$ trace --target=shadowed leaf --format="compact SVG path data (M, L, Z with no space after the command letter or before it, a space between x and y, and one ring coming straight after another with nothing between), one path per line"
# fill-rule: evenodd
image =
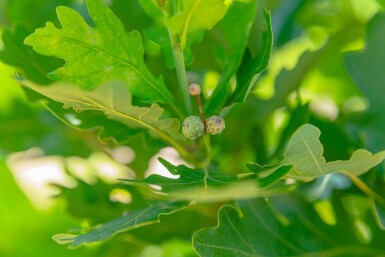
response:
M193 234L193 245L200 256L205 257L217 256L226 257L255 257L278 256L355 256L381 256L385 254L384 244L380 240L384 233L379 231L377 237L365 244L361 243L352 230L350 221L346 220L345 215L340 206L335 206L336 224L332 226L325 223L315 211L312 205L294 197L287 196L276 199L272 204L262 199L238 202L239 207L225 206L219 211L218 226L213 228L205 228Z
M145 208L141 210L134 211L126 215L116 219L104 224L98 228L89 232L85 234L77 235L66 235L60 234L53 237L60 244L65 244L70 243L69 247L73 248L78 246L106 240L111 238L119 233L127 231L143 226L159 222L159 216L164 215L171 214L180 210L188 206L188 203L176 202L159 202Z

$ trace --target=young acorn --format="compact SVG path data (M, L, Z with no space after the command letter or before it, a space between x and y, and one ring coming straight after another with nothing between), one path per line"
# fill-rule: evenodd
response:
M182 132L185 137L189 139L194 140L200 137L204 134L205 127L203 123L199 117L194 116L190 116L186 118L185 119L182 124Z
M225 128L225 122L221 117L217 116L213 116L206 120L204 116L203 110L200 97L201 92L201 88L199 84L194 83L189 86L189 91L190 95L196 97L200 113L201 118L194 116L190 116L185 119L182 124L182 132L185 137L192 140L196 139L202 136L205 131L209 134L214 135L221 134Z
M225 128L225 123L223 119L219 116L211 116L210 118L206 120L206 132L209 134L214 135L221 134Z

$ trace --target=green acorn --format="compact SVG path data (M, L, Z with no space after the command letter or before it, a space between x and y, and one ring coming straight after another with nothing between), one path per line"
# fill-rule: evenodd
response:
M225 128L225 124L224 119L218 116L211 116L206 122L206 133L214 135L221 134Z
M182 132L185 137L192 140L196 139L200 137L204 134L204 125L200 118L195 116L190 116L186 118L185 119L182 124Z

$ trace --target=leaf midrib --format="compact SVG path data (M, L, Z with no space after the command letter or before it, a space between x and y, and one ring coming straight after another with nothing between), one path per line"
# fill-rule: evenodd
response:
M280 242L283 245L289 249L299 254L305 251L293 244L282 236L281 237L280 233L272 229L259 214L257 210L252 206L250 202L247 202L247 204L249 208L254 215L258 220L264 229Z
M121 112L115 110L102 105L91 99L87 97L84 96L82 97L86 102L74 99L58 96L54 97L59 100L63 101L63 103L68 102L74 102L76 103L85 105L95 109L96 110L100 110L105 112L114 114L121 117L134 121L138 123L144 127L149 129L156 133L165 140L169 142L175 147L179 150L181 150L181 148L177 142L172 138L162 131L151 125L147 123L146 123L139 119ZM89 103L87 102L86 101L89 101Z
M138 219L149 213L153 211L153 209L149 208L147 208L142 211L138 213L138 215L127 220L125 220L123 215L120 219L122 219L123 223L119 224L113 224L105 228L101 227L88 233L79 235L73 239L74 243L74 245L84 244L93 242L96 240L89 241L85 241L78 238L83 238L88 236L91 234L111 233L107 238L111 238L120 233L126 231L134 229L140 227L156 223L160 222L159 221L159 216L163 213L158 213L158 215L152 219L148 221L144 222L139 222L138 224ZM160 208L169 206L166 204L162 204ZM102 226L106 226L107 222ZM75 242L77 238L79 242ZM98 230L98 233L96 233L96 230Z
M195 244L199 244L199 245L208 247L213 248L214 248L226 251L230 251L235 253L239 253L245 256L252 257L266 257L268 256L260 255L250 254L250 253L237 249L229 247L225 247L220 245L208 244L203 243L196 240L195 239Z
M60 39L68 41L82 46L89 49L103 54L104 55L113 59L128 67L140 76L142 80L144 80L147 84L161 95L166 100L173 102L173 101L170 97L166 95L152 82L141 72L137 69L131 64L125 60L116 56L113 55L101 49L82 42L78 40L58 35L49 35L43 36L45 35L40 35L37 37L50 37L48 38L56 37L60 38Z
M183 50L186 44L188 29L190 25L192 17L196 11L196 10L200 4L201 4L202 0L196 0L193 6L187 16L186 21L183 27L181 38L181 49Z
M318 161L307 142L303 136L300 136L300 137L308 151L312 158L319 172L319 174L323 174L323 168L322 170L321 165Z

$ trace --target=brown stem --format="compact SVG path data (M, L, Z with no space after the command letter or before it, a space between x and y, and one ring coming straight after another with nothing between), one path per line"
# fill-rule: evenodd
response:
M201 103L200 95L197 95L196 97L197 99L199 110L202 121L206 129L206 118L205 120L203 109Z

